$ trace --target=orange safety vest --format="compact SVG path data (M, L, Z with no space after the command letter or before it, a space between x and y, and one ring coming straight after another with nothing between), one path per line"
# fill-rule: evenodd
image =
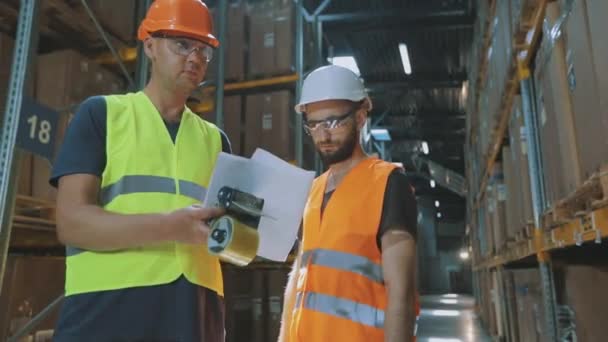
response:
M388 299L383 277L381 253L377 246L376 237L381 218L385 189L389 175L397 166L375 158L367 158L347 174L332 196L321 216L321 208L328 176L327 171L314 181L303 217L303 248L298 275L295 305L288 335L290 341L342 341L357 342L384 341L384 317ZM420 313L416 302L416 315Z

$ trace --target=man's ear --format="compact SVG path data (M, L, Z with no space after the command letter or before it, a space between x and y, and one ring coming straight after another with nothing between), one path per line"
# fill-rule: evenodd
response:
M362 108L358 109L360 110L357 110L355 118L356 118L357 127L359 131L362 130L366 123L367 122L368 112L366 109Z
M143 41L144 52L149 59L154 60L154 48L155 48L153 39L152 38L148 38Z

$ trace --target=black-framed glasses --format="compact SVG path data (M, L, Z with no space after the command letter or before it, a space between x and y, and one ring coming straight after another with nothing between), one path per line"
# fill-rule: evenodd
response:
M344 114L336 116L332 116L326 119L322 120L303 120L303 127L305 131L308 135L312 135L326 130L331 132L336 130L342 127L346 124L348 118L352 116L360 108L356 107Z
M172 52L178 55L186 57L190 55L191 53L196 51L200 58L208 63L212 60L214 48L208 45L197 41L189 38L165 35L163 34L157 34L152 36L155 38L160 38L165 39L168 43L167 45Z

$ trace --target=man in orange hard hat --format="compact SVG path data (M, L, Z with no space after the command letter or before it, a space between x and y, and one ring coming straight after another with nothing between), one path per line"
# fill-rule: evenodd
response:
M200 341L209 342L224 341L223 282L219 260L207 252L208 220L223 214L219 209L201 208L218 154L222 151L230 152L229 141L217 127L194 114L186 105L187 98L203 80L214 50L220 44L212 34L212 20L206 4L199 0L155 0L139 28L138 36L151 63L151 79L143 90L132 93L91 97L83 102L70 124L54 166L50 182L57 187L57 231L59 239L66 245L66 294L53 341Z
M396 165L365 154L358 139L372 105L362 81L349 69L333 65L319 68L310 73L304 81L301 98L295 110L302 115L305 130L311 137L328 171L314 181L305 207L300 248L286 291L281 330L279 342L331 341L368 342L409 342L415 340L415 322L419 311L415 278L417 219L417 205L406 176Z

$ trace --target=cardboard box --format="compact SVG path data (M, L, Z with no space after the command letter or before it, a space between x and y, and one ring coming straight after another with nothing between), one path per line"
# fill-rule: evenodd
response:
M547 120L555 120L557 131L557 144L560 155L560 161L559 170L568 170L568 172L558 172L558 198L563 198L574 192L582 182L580 158L579 150L582 146L577 146L577 134L575 130L575 119L568 91L568 80L566 76L566 63L563 39L556 39L551 52L547 51L548 62L543 68L543 87L545 94L552 92L552 101L546 104ZM556 2L547 5L546 18L552 25L560 18L559 8Z
M523 116L522 105L520 96L516 96L514 100L513 109L510 125L511 160L513 164L514 180L513 185L517 192L515 205L516 225L510 229L511 238L524 227L529 222L534 222L528 158L528 150L527 137L525 127L525 121Z
M246 17L246 7L244 1L237 1L229 3L227 10L226 41L221 43L225 43L225 80L234 81L243 80L245 75L245 54L247 45L245 33ZM216 80L217 74L218 60L216 55L209 65L205 79L212 81ZM219 25L218 12L217 8L211 8L213 19L215 36L219 38Z
M136 0L90 0L88 3L97 19L110 34L115 36L124 42L130 42L135 40L136 36L136 29L140 23L135 20L136 16Z
M39 313L64 292L65 259L57 257L42 257L9 255L2 289L0 296L0 339L5 341L7 337L12 335L35 315ZM36 331L54 328L58 315L59 310L56 309L36 327Z
M246 97L246 111L245 122L246 126L245 137L245 146L244 155L248 157L252 155L256 148L260 147L272 153L285 160L292 160L294 151L290 121L293 111L292 107L293 97L289 91L277 91L275 92L251 95Z
M600 104L600 94L597 87L597 77L605 77L605 75L597 75L594 70L592 51L592 46L590 41L586 5L585 0L573 1L573 7L564 24L563 35L565 41L567 70L570 92L572 99L575 127L581 162L582 176L586 179L601 166L602 162L608 159L608 140L605 133L608 129L608 123L601 115L602 111ZM560 1L562 11L565 7L565 0Z
M540 132L540 136L544 174L546 195L547 201L549 205L554 204L562 198L564 193L559 173L561 164L559 146L557 138L557 123L554 115L552 92L546 91L542 84L546 83L543 78L547 76L538 69L535 72L536 106L538 112ZM537 57L537 62L541 59Z
M594 73L597 77L597 84L600 103L600 108L598 121L602 122L604 127L608 127L608 44L606 40L606 33L608 30L608 23L606 20L606 13L608 13L608 1L602 0L586 0L591 44L593 57L594 69ZM607 134L603 134L595 138L602 144L602 141L608 140ZM601 162L608 162L608 155L603 155Z
M506 244L506 235L507 237L506 228L506 207L507 195L506 186L503 182L495 184L493 191L494 204L495 208L494 214L492 218L492 222L494 230L494 241L495 251L500 252Z
M224 108L223 121L223 130L226 134L230 142L233 154L241 155L242 147L242 136L243 132L242 117L242 95L225 96L223 103ZM200 117L207 121L217 125L215 106L214 104L210 111L206 111L197 113ZM215 97L211 100L206 98L201 101L215 101Z
M517 303L515 287L513 276L512 272L503 272L504 289L505 289L504 295L505 295L508 326L508 336L507 341L517 341L519 336L519 330L517 312Z
M517 324L519 328L519 341L542 342L548 341L545 331L545 316L542 295L542 288L541 284L540 273L536 267L531 269L522 269L510 271L513 275L515 288L515 294L517 306Z
M36 90L36 100L42 104L59 111L60 116L56 133L56 152L63 140L63 136L71 116L82 101L91 96L113 94L123 92L124 83L118 76L89 60L74 50L62 50L38 56ZM56 190L48 184L51 170L51 162L34 155L33 167L32 196L53 201L56 195Z
M604 266L580 265L569 265L561 267L556 273L563 285L558 299L562 305L566 305L574 311L574 317L576 328L576 333L578 341L598 342L606 340L606 318L608 315L608 296L605 295L605 290L608 286L608 269Z
M249 4L248 10L249 22L249 54L248 67L249 75L254 76L268 76L293 72L294 68L294 39L295 35L294 18L294 10L293 1L287 0L264 0Z

